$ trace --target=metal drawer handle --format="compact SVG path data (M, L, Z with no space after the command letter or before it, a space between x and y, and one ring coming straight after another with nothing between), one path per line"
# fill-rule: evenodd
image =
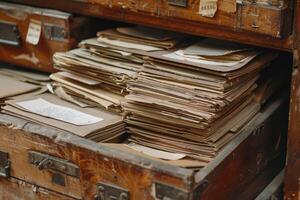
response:
M47 169L51 168L52 165L53 167L53 163L50 159L46 158L41 161L40 162L38 161L35 163L39 170Z
M38 152L33 151L29 151L28 154L29 163L33 164L35 166L40 170L52 170L59 173L79 178L80 174L80 170L78 166L74 164L69 161L59 158L53 156Z
M99 183L97 186L97 192L95 196L94 195L94 200L128 200L130 199L128 190L124 189L114 185L105 183Z

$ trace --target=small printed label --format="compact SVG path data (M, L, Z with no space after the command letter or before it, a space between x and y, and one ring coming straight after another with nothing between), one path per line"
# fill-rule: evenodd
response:
M34 45L37 45L39 42L41 34L42 24L40 21L34 20L30 20L30 21L27 34L26 38L26 42Z
M200 15L206 17L210 17L210 18L214 17L215 14L217 10L217 0L201 0L200 3L200 7L199 11Z

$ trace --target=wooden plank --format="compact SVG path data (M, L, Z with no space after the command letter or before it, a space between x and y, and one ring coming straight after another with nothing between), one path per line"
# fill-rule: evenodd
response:
M284 168L272 181L260 194L260 195L255 198L255 200L279 200L283 199L283 191L284 173Z
M268 107L266 111L250 124L247 129L232 142L205 168L195 175L196 182L200 182L200 184L207 181L207 186L201 193L201 200L212 199L244 199L246 198L239 198L240 193L245 190L257 176L263 172L275 159L276 161L273 176L275 176L282 168L285 162L284 156L283 156L285 148L285 134L287 126L287 118L283 117L287 115L286 103L285 105L280 104L280 101L278 101ZM266 176L267 180L269 180L263 184L257 185L251 192L252 197L246 199L253 199L267 184L267 182L272 180L273 177ZM274 124L280 125L275 127Z
M288 135L287 156L287 160L285 176L284 195L284 199L289 200L299 200L300 198L299 177L300 179L300 116L300 109L299 111L300 103L300 56L300 1L296 0L294 8L295 9L294 20L294 26L293 30L295 50L293 52L294 58L292 78L291 85L290 106L289 127Z
M182 32L183 32L195 35L204 36L239 42L249 44L270 48L278 49L286 51L291 51L293 48L293 43L292 36L285 39L281 39L254 33L250 31L242 30L235 26L234 27L224 26L222 24L214 23L190 21L182 19L149 15L142 12L133 12L127 9L117 8L108 8L102 5L94 3L88 3L85 1L61 0L49 5L45 5L43 1L37 0L9 0L7 1L24 3L37 6L53 8L75 13L99 17L130 23L139 24Z
M49 155L55 155L58 149L54 146L51 148L50 144L47 143L39 138L36 138L32 135L28 135L24 136L17 133L11 133L11 130L7 129L0 128L0 132L1 137L0 144L0 150L8 153L11 164L11 176L25 181L34 184L44 187L49 189L78 199L82 198L82 194L80 188L80 182L79 178L63 175L65 186L57 184L52 181L54 174L52 171L45 169L38 169L38 167L30 163L28 158L29 156L29 151L44 152ZM60 156L58 157L65 158Z
M163 163L134 155L115 149L110 148L65 132L31 123L17 118L0 115L0 133L2 140L0 140L0 149L9 153L11 161L11 176L44 187L78 198L78 194L87 199L92 199L97 192L96 184L102 182L116 185L130 191L130 200L153 199L152 188L156 182L167 184L185 191L191 191L193 184L192 178L193 172L189 170L167 165ZM27 155L29 151L39 152L70 161L80 168L80 180L78 181L73 178L64 176L67 184L63 187L52 183L52 170L40 170L30 164L27 159Z
M281 162L283 161L285 157L281 157L281 161L276 160L275 160L259 175L247 186L246 190L241 192L239 196L239 199L263 200L267 200L268 199L264 199L263 197L269 198L268 200L276 200L282 200L283 194L283 180L284 176L281 176L281 185L274 184L272 178L277 177L279 170L283 168L284 166L284 162ZM276 188L280 194L273 190L276 186ZM272 197L278 197L277 199L275 198L272 199ZM257 197L261 198L263 199L256 199L259 198ZM272 187L272 191L270 190L271 188ZM270 180L272 180L271 184ZM263 191L261 190L264 189ZM258 196L256 195L259 194Z
M8 179L0 178L0 199L5 200L76 200L74 199L48 190L25 182L17 179L11 178Z

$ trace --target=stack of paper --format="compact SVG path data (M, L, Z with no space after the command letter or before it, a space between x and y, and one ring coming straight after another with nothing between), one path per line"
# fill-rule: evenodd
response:
M5 76L0 74L0 103L3 104L6 99L14 96L26 93L31 92L35 90L39 89L39 87L35 85L18 81L10 77Z
M125 130L125 125L121 116L103 110L92 108L82 108L71 103L69 103L49 93L46 93L41 95L23 96L18 97L13 100L8 100L3 108L2 112L11 115L19 117L48 126L52 126L75 134L98 142L118 142L124 136Z
M13 79L37 85L41 85L41 86L49 84L51 80L50 81L49 75L43 74L39 72L33 72L33 71L17 69L16 67L11 66L9 67L1 67L0 70L0 74L3 75L13 78Z
M121 103L127 93L126 91L127 83L130 80L135 79L141 67L141 60L120 59L113 55L108 56L104 56L101 54L96 52L91 48L84 46L81 48L73 50L66 53L56 53L54 56L55 67L61 71L50 76L55 82L54 87L54 92L59 96L69 101L82 103L76 103L81 106L86 105L91 105L104 107L108 110L119 112L122 112Z
M6 67L1 67L0 70L0 105L4 104L5 100L14 98L14 97L22 95L23 96L35 93L40 94L46 91L47 90L45 86L44 85L48 83L49 83L49 77L45 75L26 71L18 71L11 67L10 68Z
M85 40L80 43L80 48L64 53L56 53L54 56L55 67L61 71L51 75L51 79L55 81L53 85L53 92L63 99L73 102L82 107L93 106L101 106L111 111L122 112L121 103L124 99L124 96L128 94L127 89L127 83L137 78L137 74L141 69L144 62L143 55L133 53L126 50L130 49L148 51L161 50L171 48L186 37L181 34L137 26L139 27L122 27L103 31L98 33L99 37Z
M157 51L166 49L170 49L174 47L179 43L186 39L186 35L174 32L163 30L151 28L140 26L134 27L121 27L114 29L105 30L98 33L98 41L104 45L115 47L121 47L131 49L138 49L146 51Z
M151 52L137 80L129 83L130 94L126 96L125 110L130 114L127 119L131 136L130 141L142 145L172 152L181 153L204 162L208 162L213 159L222 148L238 134L244 125L248 123L260 109L261 105L258 101L254 101L255 94L258 87L259 72L269 64L278 55L273 52L264 51L232 43L223 43L210 39L206 39L182 49L167 51Z
M84 48L76 49L66 53L56 53L54 56L55 66L62 71L51 75L50 78L55 81L54 88L54 92L61 97L69 95L69 99L65 100L74 99L73 101L81 102L92 105L99 105L106 108L108 110L113 110L121 113L121 102L126 94L126 90L125 90L127 81L136 78L137 73L141 66L140 64L119 61L97 55L93 53L89 50Z

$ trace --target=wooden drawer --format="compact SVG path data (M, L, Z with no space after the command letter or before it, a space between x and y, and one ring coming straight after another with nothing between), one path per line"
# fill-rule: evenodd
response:
M36 186L17 179L11 178L7 179L0 179L0 199L3 200L59 200L74 200L74 199L46 189L45 188L41 188Z
M287 108L284 99L278 99L273 102L260 113L244 128L242 133L238 136L206 167L197 172L167 164L160 161L125 151L116 145L104 144L97 144L69 133L59 131L55 129L38 125L21 119L2 114L0 116L0 132L1 136L0 145L0 180L5 181L8 177L24 181L38 187L42 187L74 199L92 199L96 196L99 200L101 195L113 195L117 198L122 195L124 199L137 200L161 199L166 198L177 200L206 199L239 199L239 195L245 194L242 199L253 199L282 168L284 164L284 151L286 124L285 120L287 115ZM15 187L15 185L6 185L0 184L0 191L7 187ZM255 188L248 186L255 180L259 181Z
M43 9L35 7L21 5L10 3L0 2L0 61L31 68L42 71L49 72L53 72L52 55L58 51L66 51L77 46L78 41L84 38L94 35L97 30L91 18L79 16L75 16L69 13L61 12L55 10ZM84 25L85 29L81 29Z
M199 14L199 8L200 0L187 0L187 7L181 7L167 3L175 0L163 0L159 1L143 0L111 0L107 1L97 0L85 0L81 1L75 0L61 0L45 6L44 1L38 0L5 0L10 2L14 2L62 10L69 12L98 17L148 26L191 34L233 41L270 48L274 48L286 51L292 51L297 43L293 43L294 38L292 34L292 29L294 4L293 0L276 2L276 0L270 1L263 0L255 1L251 1L241 0L237 1L231 0L218 0L218 10L213 18L204 17Z
M217 26L221 29L229 29L237 31L245 30L251 32L262 34L274 37L281 38L288 36L291 32L292 7L293 5L291 1L276 0L272 1L247 1L243 0L239 1L233 0L216 0L217 9L213 17L204 16L201 10L200 1L202 6L206 0L163 0L159 1L147 0L112 0L108 1L96 0L86 0L82 2L87 4L98 5L109 9L111 14L103 12L99 13L99 15L108 15L104 17L108 17L115 18L118 14L122 17L121 21L133 17L142 19L142 17L149 16L153 18L160 18L162 21L167 20L173 20L173 26L176 26L177 21L182 21L189 24L197 23L198 27L204 24L209 24L213 26ZM143 24L143 19L137 22ZM114 12L116 16L111 16ZM69 0L70 2L75 0ZM149 17L148 20L152 20ZM145 23L147 24L146 18Z

